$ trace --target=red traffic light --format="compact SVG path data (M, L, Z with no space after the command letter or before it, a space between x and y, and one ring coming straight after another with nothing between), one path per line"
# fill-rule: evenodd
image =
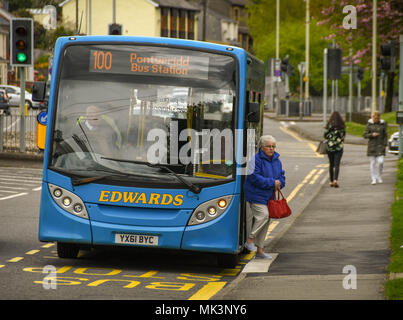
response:
M26 28L22 26L18 26L16 29L16 34L20 36L25 36L27 33Z

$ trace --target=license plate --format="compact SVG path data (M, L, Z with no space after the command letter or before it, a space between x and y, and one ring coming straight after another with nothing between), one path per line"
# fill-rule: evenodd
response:
M129 234L127 234L117 233L116 235L115 233L115 243L122 244L142 245L151 246L158 246L158 236L152 235Z

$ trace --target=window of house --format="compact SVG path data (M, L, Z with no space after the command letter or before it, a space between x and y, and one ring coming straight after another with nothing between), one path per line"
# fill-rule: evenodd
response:
M179 38L186 39L186 11L184 10L180 10L179 13Z
M236 7L234 7L233 10L233 18L237 21L239 22L240 20L240 8Z
M168 37L168 18L169 12L168 8L161 8L161 36L164 37Z
M193 11L184 10L173 8L161 8L161 36L166 37L188 39L194 40L195 38L194 32L195 28L195 12Z
M172 38L176 38L178 37L177 26L178 14L178 10L174 8L171 8L171 12L170 27L170 37Z
M187 28L187 38L192 40L195 39L194 35L194 31L195 15L194 11L188 11Z

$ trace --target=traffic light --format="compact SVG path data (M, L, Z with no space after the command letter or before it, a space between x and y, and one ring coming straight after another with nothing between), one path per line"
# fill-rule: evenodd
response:
M114 24L109 24L109 35L121 35L122 33L122 25L120 24L112 23Z
M289 57L288 55L283 59L282 59L280 67L282 73L287 73L289 62Z
M288 77L292 77L294 74L294 66L290 64L288 64L287 71L287 73Z
M337 80L342 78L342 50L339 48L329 48L328 51L328 67L327 65L328 71L328 79L333 80Z
M10 61L12 66L33 66L33 19L29 18L16 18L11 20L10 27Z
M391 43L383 44L381 46L381 56L382 54L381 61L381 69L390 72L394 72L395 70L395 58L396 60L395 46L393 42L389 42Z
M364 69L361 67L359 67L357 71L357 78L360 82L361 81L364 79Z
M287 74L288 77L290 77L294 75L294 66L289 63L289 57L288 55L283 59L282 60L280 66L281 74L283 75Z

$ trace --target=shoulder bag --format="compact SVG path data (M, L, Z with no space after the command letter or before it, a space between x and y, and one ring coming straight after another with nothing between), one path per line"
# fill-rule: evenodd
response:
M321 140L316 150L317 153L322 154L326 154L327 152L327 140Z
M288 205L286 200L280 190L274 191L274 199L269 200L268 203L269 216L270 218L279 219L284 218L290 216L292 212ZM276 192L277 192L277 200L276 197ZM280 198L280 194L282 198L281 200Z

